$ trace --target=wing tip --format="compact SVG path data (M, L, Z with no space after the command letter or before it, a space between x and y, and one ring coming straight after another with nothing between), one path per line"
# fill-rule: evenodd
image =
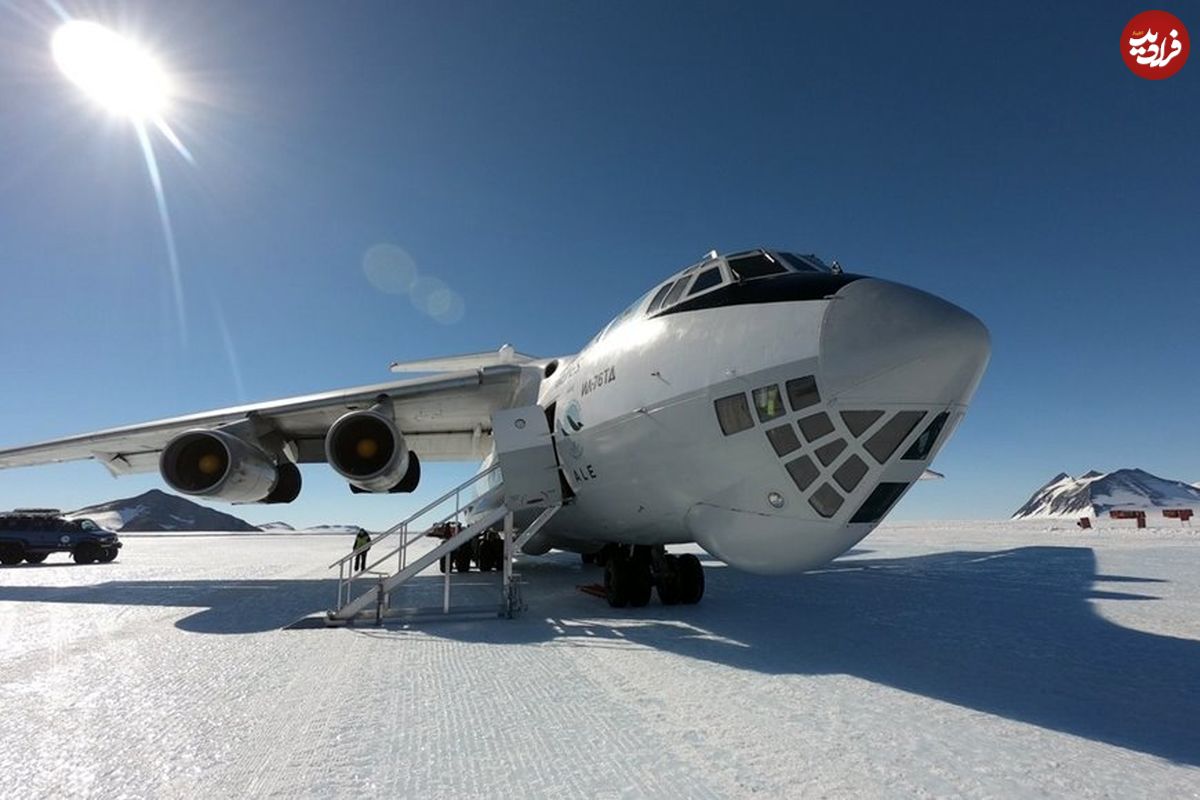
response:
M476 369L495 365L524 364L536 361L537 357L519 352L510 344L505 344L497 350L405 362L393 361L389 366L389 371L393 373L447 372L470 369Z

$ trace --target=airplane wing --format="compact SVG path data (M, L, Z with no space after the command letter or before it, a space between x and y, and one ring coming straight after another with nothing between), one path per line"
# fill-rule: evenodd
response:
M424 461L470 460L484 457L491 445L491 412L516 405L524 383L520 364L500 364L472 370L359 387L216 410L95 432L19 447L0 449L0 468L5 468L90 459L100 461L115 475L156 471L160 452L172 438L187 430L248 423L260 438L277 437L297 463L324 463L324 434L338 418L349 411L369 408L381 402L391 404L396 425L413 451Z

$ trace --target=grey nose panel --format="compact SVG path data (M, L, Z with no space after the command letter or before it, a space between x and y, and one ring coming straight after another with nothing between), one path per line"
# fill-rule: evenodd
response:
M823 319L820 344L822 394L845 401L887 400L893 402L936 403L965 403L974 391L990 356L990 336L980 320L957 306L928 293L902 285L875 279L862 279L838 290Z

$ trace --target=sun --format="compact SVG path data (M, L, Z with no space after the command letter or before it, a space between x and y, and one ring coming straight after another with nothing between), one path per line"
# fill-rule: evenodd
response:
M147 51L128 39L95 22L72 20L61 25L54 33L51 42L53 57L64 74L90 97L112 113L138 121L161 119L170 99L172 87L166 74L156 59Z
M179 326L181 342L186 343L186 325L184 295L178 256L159 164L151 142L150 131L157 130L190 165L195 165L193 158L165 118L174 90L172 82L155 56L135 42L98 23L84 20L68 20L55 30L50 41L53 58L65 76L93 100L112 114L128 118L142 151L162 226Z

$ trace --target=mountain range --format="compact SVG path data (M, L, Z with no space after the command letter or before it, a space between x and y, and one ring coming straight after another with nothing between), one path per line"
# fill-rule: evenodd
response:
M237 517L205 507L181 497L153 489L139 495L85 507L66 513L67 517L87 517L107 529L122 532L203 531L258 532L259 528Z
M259 532L286 533L298 530L327 533L355 533L359 527L352 525L322 525L298 529L285 522L277 521L256 526L236 516L209 508L182 497L153 489L139 495L84 507L64 514L70 518L87 517L103 527L118 532L216 531L223 532Z
M1104 473L1094 470L1076 478L1061 472L1036 491L1030 499L1013 514L1012 519L1103 517L1113 509L1155 511L1167 508L1190 508L1200 514L1200 484L1192 485L1179 481L1161 478L1143 470L1134 468Z

